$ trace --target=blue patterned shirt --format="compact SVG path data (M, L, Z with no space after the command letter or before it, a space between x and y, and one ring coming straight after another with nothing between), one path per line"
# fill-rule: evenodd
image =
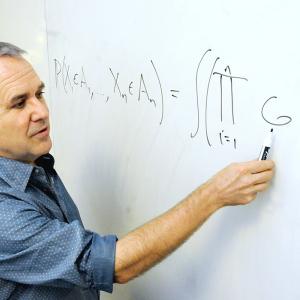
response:
M54 168L54 158L48 154L40 157L36 162L36 166L11 159L0 157L0 299L45 300L55 299L90 300L99 298L99 290L112 292L115 259L116 235L101 236L84 228L77 208L65 188Z

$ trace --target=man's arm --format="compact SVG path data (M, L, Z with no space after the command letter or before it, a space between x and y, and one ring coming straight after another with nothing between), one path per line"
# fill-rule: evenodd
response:
M115 271L115 281L119 283L125 283L144 272L160 261L179 246L213 214L218 209L228 205L235 205L246 204L255 199L257 193L266 189L274 173L274 163L271 161L252 161L250 162L230 165L218 173L208 181L193 192L177 205L165 213L128 234L117 242L116 250Z

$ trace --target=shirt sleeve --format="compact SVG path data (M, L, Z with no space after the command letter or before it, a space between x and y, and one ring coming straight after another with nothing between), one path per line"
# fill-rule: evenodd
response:
M1 278L7 280L19 283L35 285L43 285L70 288L77 286L84 288L93 288L112 293L115 262L115 252L117 237L113 235L102 236L98 234L84 229L80 222L76 220L70 223L65 223L58 220L49 218L40 213L35 207L23 201L16 199L0 200L0 270Z

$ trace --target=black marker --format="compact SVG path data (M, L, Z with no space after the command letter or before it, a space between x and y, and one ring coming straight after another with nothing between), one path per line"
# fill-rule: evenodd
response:
M273 132L273 127L270 131L269 135L265 138L262 148L262 150L261 151L258 159L261 160L266 160L270 149L272 144Z

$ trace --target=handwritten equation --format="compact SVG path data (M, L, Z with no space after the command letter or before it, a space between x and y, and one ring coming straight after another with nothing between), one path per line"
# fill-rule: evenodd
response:
M128 80L127 85L122 82L123 90L120 85L121 77L120 73L110 67L107 69L112 85L112 89L110 93L105 93L91 87L87 79L83 65L79 70L75 71L71 70L71 65L67 61L65 56L62 60L54 58L54 69L55 85L58 90L62 86L65 94L74 93L77 89L82 89L86 90L90 100L95 101L96 98L101 97L107 103L116 96L126 103L133 98L138 102L145 100L160 112L160 118L159 125L163 123L165 115L165 101L176 100L180 99L180 90L175 88L167 91L163 88L163 84L160 78L158 69L153 60L149 60L156 80L159 97L152 96L157 94L157 90L150 89L144 74L140 73L136 82ZM236 96L234 87L238 82L247 84L248 79L244 76L233 74L231 66L227 65L221 71L218 65L220 61L220 57L213 57L210 68L203 67L205 60L212 56L212 50L208 49L202 55L198 63L195 74L195 102L196 120L195 129L190 132L190 136L193 140L199 133L200 125L200 101L204 106L204 123L205 139L209 147L213 146L212 139L209 133L209 118L208 107L212 97L210 91L213 80L218 82L219 107L218 116L220 123L225 125L224 114L224 109L230 109L230 118L231 126L236 126L235 109ZM283 126L289 124L292 120L291 116L281 115L274 120L269 120L266 116L266 111L272 104L272 102L278 99L276 96L270 96L263 104L261 108L261 115L264 121L275 126ZM226 134L225 128L220 128L218 135L218 141L220 145L231 144L235 150L237 147L237 138ZM230 93L230 107L224 105L224 89ZM206 85L203 91L203 82L200 82L200 75L205 78ZM200 97L200 89L205 96Z

